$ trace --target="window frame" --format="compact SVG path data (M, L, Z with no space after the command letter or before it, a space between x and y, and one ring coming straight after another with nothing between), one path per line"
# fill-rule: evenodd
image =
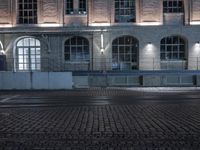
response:
M80 36L74 36L69 38L64 41L64 60L65 62L76 63L80 63L78 62L85 63L89 63L90 61L90 44L87 38ZM82 44L77 42L80 42L81 40ZM74 48L75 52L73 50ZM76 41L73 41L74 40ZM74 42L76 43L73 43Z
M161 61L179 61L186 60L186 43L185 39L181 38L183 37L177 36L167 36L169 37L164 37L160 42L160 57ZM173 57L176 56L177 56L177 58Z
M139 45L139 41L135 38L131 36L122 36L113 40L112 45L112 70L123 70L121 66L121 64L123 64L130 65L129 69L124 69L127 70L137 70L138 68L138 61ZM131 43L128 43L129 42Z
M64 0L65 5L64 3L65 9L64 7L65 11L65 15L87 15L87 0ZM72 1L70 2L71 6L69 8L67 4L68 1ZM82 1L84 2L81 2Z
M30 25L34 24L33 25L38 23L38 0L32 0L31 2L27 1L25 3L25 0L17 0L17 24Z
M136 0L115 0L114 3L115 3L114 22L117 23L135 23L136 21Z
M163 0L163 13L184 13L184 1L182 0ZM182 6L179 6L180 5Z

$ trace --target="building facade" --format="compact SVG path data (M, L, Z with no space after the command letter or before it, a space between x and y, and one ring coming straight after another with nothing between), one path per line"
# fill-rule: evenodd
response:
M0 0L0 26L1 70L16 71L90 71L103 70L107 71L156 70L198 70L200 66L200 0Z

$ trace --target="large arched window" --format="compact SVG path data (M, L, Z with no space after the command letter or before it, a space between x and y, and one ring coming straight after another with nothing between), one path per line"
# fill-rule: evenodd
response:
M39 40L34 38L29 37L27 38L20 39L17 43L16 48L16 69L20 71L33 71L40 70L41 68L41 52L40 54L41 47L40 42Z
M163 12L166 13L183 13L184 11L184 7L183 0L164 0L163 3Z
M90 57L89 59L89 41L85 38L77 36L73 37L65 41L65 48L64 53L65 61L89 61Z
M130 36L122 36L124 37L120 37L114 40L112 44L112 69L115 70L129 70L138 69L138 48L139 44L138 40Z
M37 24L37 0L18 0L18 23L21 24Z
M170 37L166 37L161 40L160 50L160 54L161 60L183 60L185 59L186 43L184 39L178 36L168 36Z
M170 36L162 39L160 45L160 53L161 65L160 67L161 69L174 70L186 69L187 67L186 49L186 42L182 37L178 36Z
M135 4L135 0L115 0L115 22L135 22L136 20L136 15Z

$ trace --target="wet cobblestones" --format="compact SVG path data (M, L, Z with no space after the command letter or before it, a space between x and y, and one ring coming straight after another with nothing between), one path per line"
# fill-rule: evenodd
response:
M45 108L24 108L0 109L0 149L20 150L27 149L43 149L90 150L132 150L136 149L141 150L153 150L159 149L163 150L168 149L193 149L195 150L200 149L200 105L192 104L166 104L146 103L148 104L114 105L92 106L74 106Z

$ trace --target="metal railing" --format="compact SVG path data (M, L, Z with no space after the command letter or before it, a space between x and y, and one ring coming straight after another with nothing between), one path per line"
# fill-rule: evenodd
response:
M5 60L1 59L0 62L0 71L39 71L50 72L50 71L54 72L75 71L121 71L142 70L188 70L186 69L193 70L200 70L200 57L191 57L187 59L189 60L188 61L184 60L179 60L163 61L158 59L152 58L144 58L139 61L140 62L134 61L135 62L125 61L113 61L112 59L102 58L94 58L89 60L91 61L81 61L77 62L71 61L65 61L60 59L52 58L43 58L38 60L34 60L34 63L31 64L27 62L25 65L24 69L20 66L16 59L12 58L5 58Z

